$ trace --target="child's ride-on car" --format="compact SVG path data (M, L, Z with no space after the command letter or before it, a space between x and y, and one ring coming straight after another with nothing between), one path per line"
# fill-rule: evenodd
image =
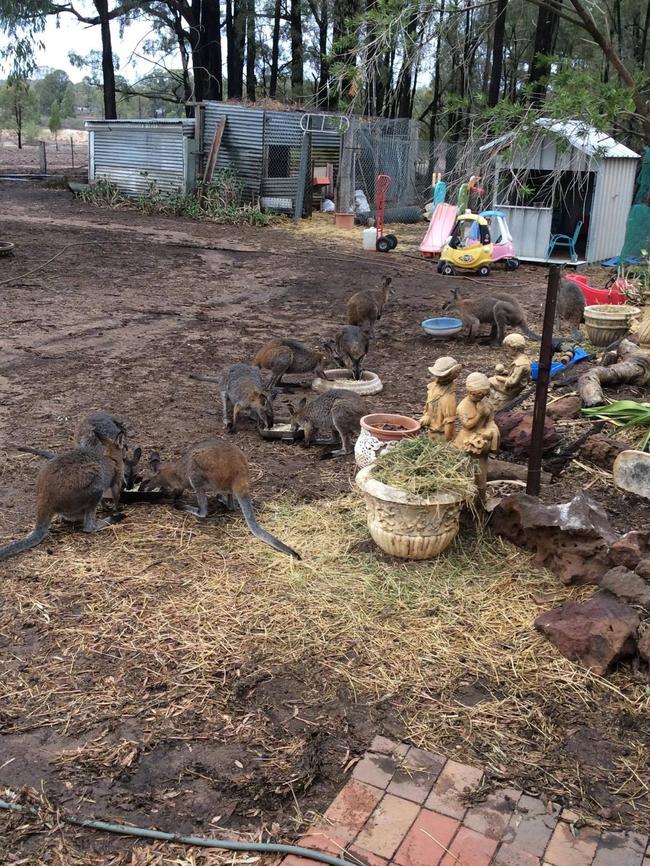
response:
M488 223L484 217L471 213L466 213L459 216L447 244L441 250L437 272L446 275L452 275L458 272L468 271L477 273L482 276L488 276L491 270L490 266L493 250Z

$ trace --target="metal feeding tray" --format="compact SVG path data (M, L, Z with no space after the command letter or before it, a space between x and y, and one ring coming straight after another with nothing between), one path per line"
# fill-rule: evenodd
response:
M258 427L258 432L262 439L273 441L280 441L292 443L304 440L304 431L300 429L295 431L291 430L291 425L287 423L281 423L267 429ZM338 444L338 440L331 438L322 438L318 437L313 440L313 444L320 446L333 446Z

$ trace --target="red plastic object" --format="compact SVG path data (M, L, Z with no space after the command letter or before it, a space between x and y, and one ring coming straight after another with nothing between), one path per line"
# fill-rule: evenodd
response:
M578 284L585 298L587 305L609 304L614 305L620 305L625 304L627 300L624 290L625 282L620 278L608 288L599 289L589 285L587 277L577 274L565 274L565 279L569 280Z
M332 180L327 176L315 176L313 179L313 185L318 186L329 186Z
M376 191L375 200L376 214L375 225L377 232L377 239L383 238L384 230L385 202L386 198L386 193L391 183L391 176L379 174L376 180Z

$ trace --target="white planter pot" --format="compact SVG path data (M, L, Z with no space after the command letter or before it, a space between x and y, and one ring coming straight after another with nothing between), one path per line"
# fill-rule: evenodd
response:
M383 384L376 373L368 371L363 371L361 380L353 380L350 370L338 368L324 371L328 377L328 380L318 377L312 381L312 389L322 394L333 389L344 389L360 395L369 395L378 393L383 390Z
M423 560L435 558L450 545L458 533L462 500L461 496L450 491L441 491L434 496L426 498L414 496L378 481L372 477L373 468L371 464L357 474L355 481L366 501L368 526L372 539L386 553L396 557L413 560Z
M590 341L594 346L603 347L607 346L624 336L628 332L632 320L640 314L640 309L629 305L616 305L601 304L586 306L584 310L585 328Z

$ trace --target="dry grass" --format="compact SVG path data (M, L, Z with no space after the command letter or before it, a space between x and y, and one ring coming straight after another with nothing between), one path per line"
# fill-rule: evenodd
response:
M200 522L166 508L132 511L129 521L97 538L61 532L44 546L3 566L4 613L0 619L0 632L19 654L21 627L35 624L39 642L26 664L12 665L0 683L0 701L6 734L51 727L67 737L92 732L82 747L55 754L52 765L115 778L137 766L141 754L169 736L189 739L203 732L263 750L269 760L241 783L294 791L297 761L306 748L305 737L278 737L263 711L237 707L243 681L301 665L316 679L322 704L344 693L369 708L383 706L393 725L414 743L485 765L495 777L535 787L593 814L602 806L599 791L615 792L635 809L638 826L650 827L646 774L650 753L646 722L650 698L641 678L628 670L604 681L564 659L531 628L536 614L567 598L584 596L590 589L566 590L553 575L532 569L528 555L491 537L465 537L435 562L401 563L356 550L357 543L367 537L364 510L352 496L308 505L277 501L266 507L261 522L304 555L300 564L252 540L239 517ZM612 770L592 771L588 784L562 744L568 733L585 722L620 737L625 744ZM124 718L136 720L140 731L130 738L104 738ZM482 699L473 706L461 696L473 687L482 690Z

